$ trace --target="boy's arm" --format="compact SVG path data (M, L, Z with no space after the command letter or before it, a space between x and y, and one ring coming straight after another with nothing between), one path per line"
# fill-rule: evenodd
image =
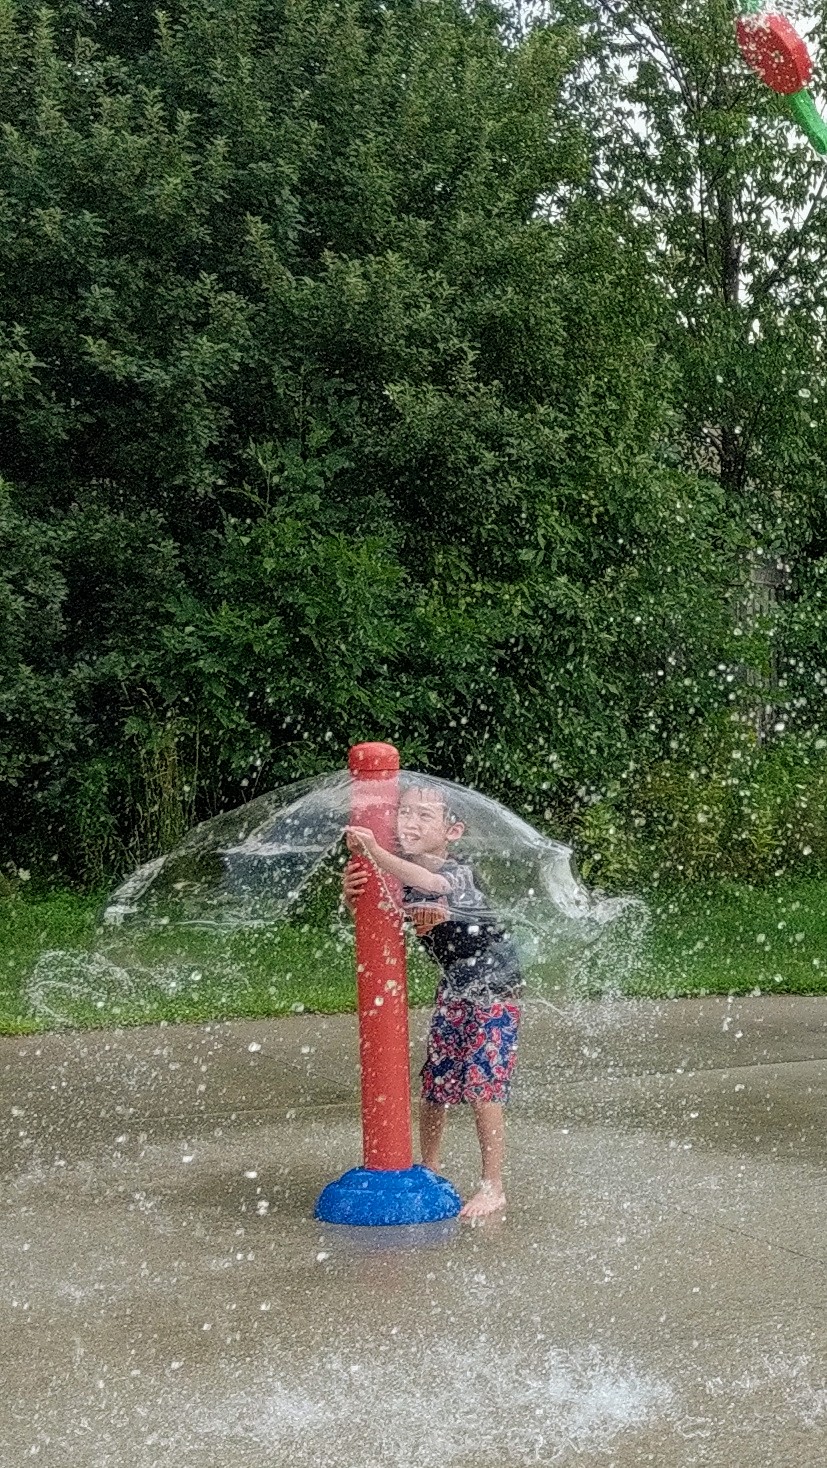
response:
M349 827L347 833L350 847L361 851L382 870L407 885L427 893L443 895L451 891L451 884L448 879L418 863L396 856L379 845L373 833L365 828Z

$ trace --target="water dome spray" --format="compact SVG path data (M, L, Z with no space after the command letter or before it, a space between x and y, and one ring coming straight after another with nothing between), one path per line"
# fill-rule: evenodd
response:
M564 991L585 956L600 948L602 935L624 928L626 948L634 932L616 920L625 914L638 929L647 910L633 899L599 897L579 883L567 845L548 839L495 800L453 782L399 768L399 754L387 744L363 744L352 748L348 769L273 792L195 828L175 850L133 873L114 893L103 916L110 926L141 931L194 927L219 931L272 929L288 921L325 869L329 889L349 826L371 831L385 852L396 846L396 813L400 791L424 787L435 795L455 824L459 860L473 877L458 894L444 900L445 931L496 931L519 958L520 971L534 991L547 995ZM405 937L400 884L362 854L351 859L367 873L367 884L356 905L356 957L362 1091L363 1164L321 1194L318 1216L328 1221L371 1223L425 1222L454 1215L460 1199L445 1180L412 1163Z

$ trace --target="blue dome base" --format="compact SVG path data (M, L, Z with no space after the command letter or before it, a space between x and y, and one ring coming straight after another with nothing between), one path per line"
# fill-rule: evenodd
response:
M416 1165L408 1169L378 1170L361 1167L349 1170L339 1179L327 1185L318 1199L314 1213L315 1218L327 1223L371 1226L428 1223L455 1216L461 1208L461 1199L449 1181L421 1165Z

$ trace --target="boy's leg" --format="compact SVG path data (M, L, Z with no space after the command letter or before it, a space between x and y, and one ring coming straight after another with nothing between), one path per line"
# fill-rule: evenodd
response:
M447 1106L461 1100L462 1054L462 1037L456 1027L462 1007L448 1001L440 988L437 994L428 1034L426 1059L422 1069L422 1092L420 1104L420 1140L423 1165L438 1172L440 1148L447 1114Z
M483 1101L472 1102L481 1154L482 1168L480 1189L463 1205L460 1216L466 1218L482 1217L504 1208L506 1202L502 1176L504 1157L505 1129L504 1106L501 1102Z
M438 1172L440 1150L447 1112L446 1106L434 1103L423 1097L420 1102L419 1120L422 1163L433 1171Z

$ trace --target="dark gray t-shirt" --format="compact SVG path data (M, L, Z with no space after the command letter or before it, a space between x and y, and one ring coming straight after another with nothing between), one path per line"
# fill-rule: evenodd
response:
M514 998L521 992L523 982L516 948L498 920L470 865L450 857L438 870L451 883L450 890L444 894L427 893L407 884L403 888L404 910L427 954L437 963L443 974L441 989L449 997L467 999L482 1006L496 999Z

